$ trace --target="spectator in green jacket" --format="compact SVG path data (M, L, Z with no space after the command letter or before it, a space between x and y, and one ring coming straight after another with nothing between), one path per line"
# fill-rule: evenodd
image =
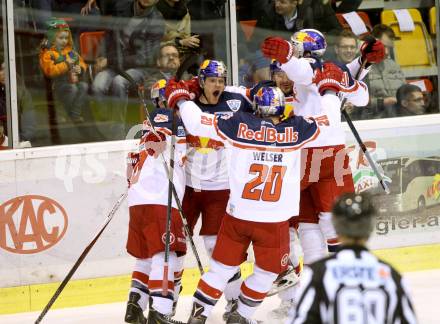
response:
M386 25L380 24L375 26L372 31L372 35L381 40L385 47L386 58L381 63L373 65L368 75L366 80L369 87L370 99L369 105L363 109L363 114L362 119L381 118L385 112L391 108L397 103L396 94L397 89L405 83L405 77L403 72L399 65L392 59L391 55L393 47L393 43L395 36L393 30Z

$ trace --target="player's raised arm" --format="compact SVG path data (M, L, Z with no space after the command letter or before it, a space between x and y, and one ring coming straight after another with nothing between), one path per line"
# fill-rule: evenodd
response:
M173 109L179 109L180 115L186 129L190 134L207 137L221 141L222 139L218 136L215 125L216 125L216 116L212 114L203 113L195 103L191 101L191 94L186 84L182 81L178 82L169 79L166 90L166 95L168 102L168 106Z
M361 53L361 56L357 57L351 62L346 65L350 72L352 76L357 76L359 69L363 66L363 70L359 73L358 80L363 80L368 73L372 64L376 64L382 62L385 57L385 49L383 44L381 41L370 35L365 37L362 45L360 49Z

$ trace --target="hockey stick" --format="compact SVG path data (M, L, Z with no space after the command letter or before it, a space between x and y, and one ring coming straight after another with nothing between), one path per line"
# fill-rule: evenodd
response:
M367 148L361 138L350 117L344 106L347 100L347 97L344 97L341 103L341 111L349 127L359 146L363 152L366 158L374 173L386 194L391 193L382 175L379 171L380 166L373 160ZM361 65L360 69L356 72L355 80L358 80L366 64L366 60L364 60ZM382 172L383 174L383 169Z
M63 280L60 285L43 310L35 322L35 324L40 323L43 318L49 310L63 290L71 278L83 261L87 255L99 238L112 219L118 209L127 196L127 192L124 192L116 202L106 219L101 228L97 233L93 239L89 244L84 250L75 263L71 269Z
M173 181L174 173L174 160L176 136L177 136L176 131L177 124L176 121L177 115L175 110L173 110L172 119L172 124L171 145L170 156L169 177L168 175L169 184L167 212L165 245L165 250L163 271L162 290L162 296L168 296L168 272L169 264L170 242L171 221L172 203L172 194L174 185ZM176 82L180 80L183 74L193 63L195 56L189 56L181 65L177 71L175 77Z
M162 284L162 296L168 296L168 272L169 264L170 242L171 219L172 205L172 194L174 171L175 143L176 141L176 119L177 117L175 112L173 109L172 120L171 148L170 151L170 162L168 179L169 183L168 194L167 213L166 226L165 248L164 263L163 269L164 269Z
M186 216L184 215L181 202L179 198L176 189L173 183L172 188L173 196L175 200L176 204L184 226L184 230L187 238L189 242L197 263L200 274L203 275L204 273L203 267L198 253L190 231ZM133 86L137 87L138 91L138 95L141 102L144 108L146 117L150 125L154 125L152 123L151 116L148 110L147 103L145 96L145 90L143 84L137 84L131 76L124 71L119 71L119 74L129 81ZM184 72L198 62L199 57L196 55L187 58L180 66L176 74L176 79L180 79ZM165 158L161 152L161 157L163 161L163 165L165 169L167 174L169 174L168 167ZM152 129L152 133L157 136L159 136L153 126Z

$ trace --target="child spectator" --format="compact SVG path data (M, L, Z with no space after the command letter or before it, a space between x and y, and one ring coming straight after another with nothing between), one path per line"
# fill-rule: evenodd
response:
M41 68L45 76L53 80L53 87L55 99L62 103L67 113L74 123L82 123L84 120L82 116L82 108L88 106L88 99L87 94L88 88L88 84L80 80L81 75L86 71L87 67L80 55L74 50L71 33L68 24L62 19L53 18L48 21L47 37L40 51L39 59Z

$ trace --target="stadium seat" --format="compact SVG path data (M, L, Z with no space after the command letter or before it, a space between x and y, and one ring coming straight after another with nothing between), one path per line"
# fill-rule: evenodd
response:
M413 84L421 88L422 91L427 93L431 93L433 90L433 86L432 81L426 78L421 78L423 79L416 79L406 80L406 83Z
M394 45L396 62L401 66L403 70L414 68L426 68L435 67L435 56L431 38L429 35L420 13L417 9L408 9L408 11L413 20L415 29L412 31L401 32L399 28L399 24L393 10L383 10L381 14L381 22L391 27L396 35L396 39Z
M362 20L365 24L369 33L372 29L372 25L369 17L367 13L362 11L357 11L357 13ZM351 30L351 28L350 26L344 18L342 13L337 13L336 16L340 25L345 29L347 29Z
M84 32L80 34L80 47L81 55L86 63L88 64L89 68L89 72L91 79L93 79L92 64L94 64L99 52L100 47L104 37L105 33L104 31L96 31L92 32Z
M429 12L429 20L430 30L431 34L435 35L436 33L436 28L437 18L436 11L436 7L432 7Z
M250 41L254 32L255 27L257 22L257 20L243 20L239 22L243 32L247 41Z

